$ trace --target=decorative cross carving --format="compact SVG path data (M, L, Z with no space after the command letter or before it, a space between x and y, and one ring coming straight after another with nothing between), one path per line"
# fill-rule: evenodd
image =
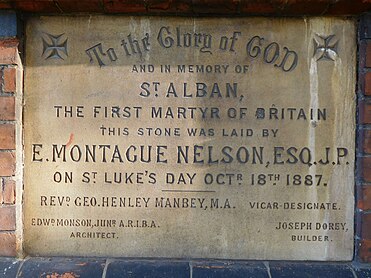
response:
M46 38L42 36L43 46L43 51L42 56L44 56L46 61L48 58L55 59L60 59L64 60L68 56L67 47L67 42L68 38L63 38L64 34L57 35L53 35L46 33L45 32Z
M324 36L317 35L319 41L315 38L313 39L314 47L314 52L313 57L317 58L317 61L322 60L329 60L334 61L337 55L337 51L338 41L331 43L331 42L335 36L336 35L330 35L326 37Z

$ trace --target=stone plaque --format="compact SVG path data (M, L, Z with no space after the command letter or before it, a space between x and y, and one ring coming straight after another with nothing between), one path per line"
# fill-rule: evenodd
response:
M266 18L168 18L87 16L83 17L32 17L27 24L24 125L25 131L25 249L31 255L114 256L137 257L302 260L351 260L353 252L354 158L355 154L355 25L353 21L333 18L280 19Z

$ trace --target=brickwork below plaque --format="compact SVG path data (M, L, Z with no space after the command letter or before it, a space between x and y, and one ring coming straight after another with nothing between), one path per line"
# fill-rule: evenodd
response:
M17 90L17 75L18 67L17 62L18 58L18 40L12 39L0 40L0 256L16 256L16 207L15 203L16 193L16 184L15 180L16 170L16 129L17 125L16 118L16 111L15 107Z

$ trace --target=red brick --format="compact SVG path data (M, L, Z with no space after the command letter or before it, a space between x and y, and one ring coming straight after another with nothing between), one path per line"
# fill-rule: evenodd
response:
M362 216L361 223L361 237L362 239L371 240L371 214L369 213L362 213L361 218Z
M371 182L371 157L362 157L361 159L360 157L361 163L361 177L364 181L369 182Z
M3 192L2 197L3 195L3 203L6 204L15 204L16 194L15 189L16 191L16 184L14 180L8 179L4 179Z
M9 3L7 3L3 1L1 2L0 3L0 9L12 9L12 5ZM7 2L9 2L8 0Z
M334 14L343 14L348 15L355 14L359 14L370 9L370 3L365 3L368 1L362 0L355 0L351 1L347 0L339 0L335 1L327 0L244 0L238 1L230 0L226 1L212 0L203 0L201 1L207 3L206 9L200 12L206 13L221 12L226 13L231 12L227 10L223 12L221 8L228 6L228 3L232 3L241 2L241 10L242 14L275 15L321 15L325 13ZM236 13L237 11L232 12Z
M365 67L371 67L371 42L369 42L368 44L367 42L366 51L366 60Z
M10 256L8 257L16 256L16 237L14 233L0 233L0 256Z
M309 1L305 0L301 0L297 1L288 1L287 6L286 4L282 10L281 14L288 15L314 15L323 14L327 9L329 5L326 1L320 0L313 0Z
M16 160L15 153L13 152L0 152L0 176L13 176L15 172L16 164L15 166Z
M195 2L207 2L206 9L202 10L199 5L196 3L196 13L238 13L238 9L229 9L231 2L232 6L241 2L245 14L273 14L278 15L282 14L293 15L321 15L325 14L338 15L354 15L370 11L371 5L369 0L279 0L195 0ZM10 1L1 1L0 8L10 8L28 12L56 13L71 12L101 12L99 0L92 0L90 5L88 0L79 1L65 0L12 0ZM112 13L134 13L145 12L148 1L144 0L139 1L133 0L101 0L104 6L105 11ZM184 0L166 0L172 3L171 5L176 5ZM166 11L162 8L156 7L157 11ZM187 9L183 4L180 7ZM70 2L75 2L73 6ZM274 12L269 12L272 8ZM171 6L168 11L172 10Z
M329 2L325 0L284 0L273 0L269 1L265 0L242 0L241 5L241 12L247 14L280 15L319 15L324 13L327 9L329 5Z
M15 97L9 96L0 96L0 120L6 120L11 121L15 120Z
M256 14L271 15L276 13L276 9L277 9L276 5L272 4L272 2L268 2L259 0L255 0L249 1L251 0L242 0L240 5L240 9L242 14Z
M212 0L214 1L206 0L192 0L193 10L196 13L204 14L206 13L227 14L237 14L239 11L239 1L233 0Z
M8 39L6 40L0 40L0 64L5 65L17 64L18 50L18 45L19 43L17 39Z
M0 231L11 231L15 230L16 226L16 213L15 206L2 206L4 207L0 207Z
M0 190L2 191L3 189L3 185L5 181L4 182L4 178L0 178ZM1 193L0 196L0 205L3 204L3 196L2 192Z
M366 102L360 101L359 104L359 123L362 124L371 124L371 104Z
M371 154L371 130L361 130L360 133L360 143L363 147L363 152L367 154Z
M104 12L103 6L101 0L78 0L80 1L72 0L63 0L65 1L60 0L59 1L55 1L60 8L64 13L79 12Z
M0 47L9 48L14 48L18 47L19 43L18 39L14 38L10 38L8 39L0 40Z
M16 90L16 69L14 68L4 68L3 73L4 85L3 90L6 92L15 92Z
M0 150L14 150L15 148L15 125L13 124L0 124Z
M371 240L363 240L360 242L359 251L359 258L360 258L362 262L371 262Z
M368 11L371 9L371 5L370 1L366 0L336 0L338 1L333 1L327 10L325 14L328 15L352 15L359 14L363 12Z
M170 4L172 4L170 0L150 0L146 2L147 6L147 8L150 8L152 10L169 11L171 6L173 6Z
M146 8L145 1L143 0L103 0L104 8L106 12L111 13L141 13L146 12Z
M362 210L371 210L371 186L367 186L367 185L362 187L362 194L360 198L357 202L357 207Z
M52 1L29 0L28 1L16 0L18 1L13 1L15 5L15 8L26 12L40 12L55 13L59 13L63 12L59 9L57 4Z
M147 6L147 10L150 12L160 12L177 13L190 14L192 11L192 0L180 0L176 1L166 0L147 0L146 2Z
M366 73L364 79L365 77L364 87L365 89L364 94L370 96L371 94L371 72L367 72L369 73Z

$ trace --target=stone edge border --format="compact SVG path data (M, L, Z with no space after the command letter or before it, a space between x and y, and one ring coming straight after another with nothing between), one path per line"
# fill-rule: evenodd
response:
M9 278L13 277L20 278L38 277L43 278L90 278L143 277L168 277L185 278L212 277L216 278L221 277L252 277L256 278L265 277L269 278L284 277L323 277L362 278L371 277L371 269L363 267L355 263L323 263L303 262L263 261L259 262L249 261L228 261L162 260L115 259L95 258L63 258L56 257L52 258L27 258L24 260L17 260L4 258L0 259L0 277Z

